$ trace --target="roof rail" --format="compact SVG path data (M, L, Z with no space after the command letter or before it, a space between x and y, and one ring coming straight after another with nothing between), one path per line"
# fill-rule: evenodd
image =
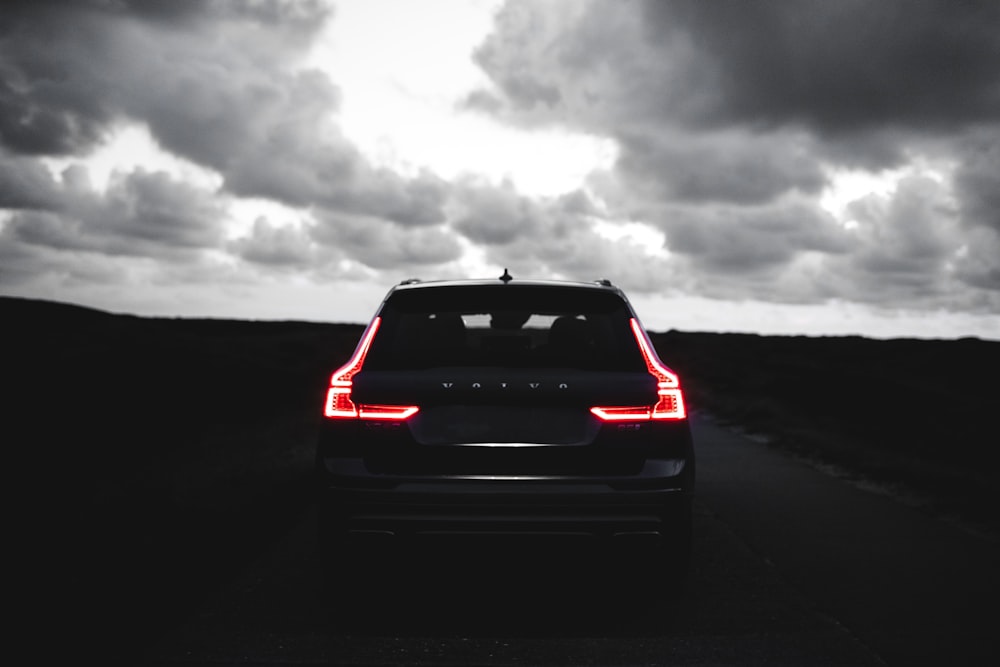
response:
M414 284L422 282L422 280L417 278L411 278L403 280L399 283L400 286Z

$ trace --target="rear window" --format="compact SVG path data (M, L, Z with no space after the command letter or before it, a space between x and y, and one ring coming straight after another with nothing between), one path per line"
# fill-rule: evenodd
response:
M629 327L630 312L622 299L614 293L576 288L499 285L493 286L431 287L394 292L381 310L382 324L366 359L365 367L374 370L398 370L447 367L562 368L608 371L642 371L646 367Z

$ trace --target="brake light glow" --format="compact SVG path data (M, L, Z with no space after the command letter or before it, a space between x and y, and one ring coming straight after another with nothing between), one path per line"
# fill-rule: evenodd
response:
M657 419L678 420L687 418L678 376L664 366L658 357L646 333L636 319L632 317L630 324L636 340L639 346L648 370L657 380L657 402L651 406L631 406L591 407L591 413L604 421L628 421Z
M370 323L350 360L332 375L325 403L324 414L327 418L338 419L362 419L405 420L420 411L418 406L354 404L351 395L354 376L360 371L373 339L381 323L380 317L376 317Z
M376 405L361 404L359 407L359 417L362 419L373 419L404 420L417 413L420 409L416 406Z

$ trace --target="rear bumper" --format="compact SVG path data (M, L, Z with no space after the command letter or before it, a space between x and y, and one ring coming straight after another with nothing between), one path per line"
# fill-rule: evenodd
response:
M453 477L389 478L364 476L362 461L351 459L328 460L320 471L319 500L324 529L334 534L405 536L452 534L484 535L513 534L569 535L609 538L631 535L670 535L690 517L693 474L681 459L648 460L641 474L624 477L588 478L564 477Z

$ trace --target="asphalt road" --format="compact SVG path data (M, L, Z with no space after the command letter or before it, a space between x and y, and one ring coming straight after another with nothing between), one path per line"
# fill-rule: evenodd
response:
M544 551L530 547L503 551L439 550L427 560L391 559L377 567L369 595L360 600L325 599L320 595L311 510L289 527L286 536L207 596L206 603L181 626L166 629L148 655L135 657L138 665L285 665L289 664L386 665L866 665L995 664L1000 656L996 603L1000 596L1000 544L816 470L703 420L694 423L698 458L695 570L688 589L651 597L639 567L614 567L571 550Z

